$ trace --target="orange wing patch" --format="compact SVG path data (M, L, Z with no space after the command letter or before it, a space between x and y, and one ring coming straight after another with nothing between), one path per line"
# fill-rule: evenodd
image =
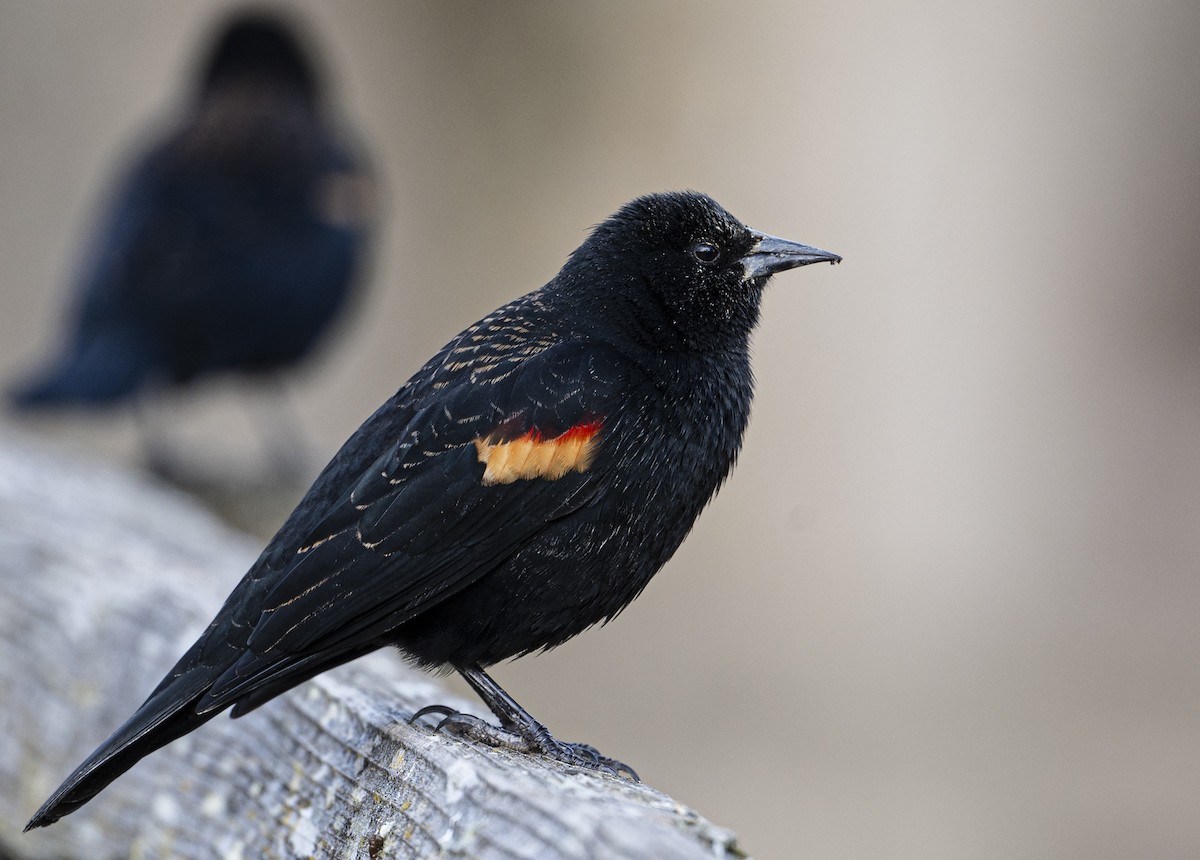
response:
M535 429L516 439L505 442L498 441L492 436L476 438L474 442L480 462L486 465L482 483L486 486L512 483L518 480L540 478L555 480L573 470L583 472L588 468L598 447L598 435L602 422L598 420L577 425L557 437L545 438Z

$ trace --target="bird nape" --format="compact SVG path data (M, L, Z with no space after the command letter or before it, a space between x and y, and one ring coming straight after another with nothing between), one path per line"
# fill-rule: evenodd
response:
M138 760L230 707L237 717L318 673L390 644L419 667L457 669L497 717L499 726L436 706L417 713L441 713L443 731L605 772L635 776L630 768L586 745L558 741L482 670L498 661L555 646L624 609L671 556L733 466L747 422L752 394L749 343L765 284L774 272L818 262L840 262L838 255L752 231L706 195L685 191L638 197L596 228L548 284L492 312L454 338L365 422L337 453L202 634L136 712L73 773L34 816L27 827L46 826L85 803Z

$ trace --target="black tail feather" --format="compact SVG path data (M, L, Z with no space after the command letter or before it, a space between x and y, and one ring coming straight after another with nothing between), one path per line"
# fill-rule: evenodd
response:
M65 780L29 821L24 830L47 826L82 806L118 777L131 768L145 756L187 733L217 715L219 711L197 714L194 707L203 693L203 689L186 697L168 688L151 696L134 715L119 728Z

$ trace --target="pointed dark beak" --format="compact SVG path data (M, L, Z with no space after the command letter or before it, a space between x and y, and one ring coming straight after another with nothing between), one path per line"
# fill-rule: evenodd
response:
M741 258L745 273L743 280L763 278L788 269L820 262L840 263L842 258L838 255L813 247L793 242L751 230L752 236L757 240L750 252Z

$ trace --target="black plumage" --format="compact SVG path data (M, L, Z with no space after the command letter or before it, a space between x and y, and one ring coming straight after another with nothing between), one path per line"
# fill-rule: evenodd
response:
M308 354L347 302L363 252L371 182L351 145L326 117L317 69L287 24L263 13L231 19L215 41L202 68L194 100L183 119L134 162L99 222L69 312L69 334L46 368L12 390L13 405L24 408L63 405L101 406L122 401L149 386L181 385L215 372L261 373L289 366Z
M839 257L750 230L704 194L672 193L638 198L596 228L549 284L499 309L458 335L356 431L336 455L201 636L133 716L66 780L29 824L42 826L75 809L143 756L231 706L236 717L313 675L383 646L394 645L421 667L458 669L500 719L501 728L437 707L447 729L607 771L632 770L584 745L558 742L488 677L480 667L560 643L625 608L673 553L734 464L748 418L752 389L748 339L759 315L763 286L774 271Z

